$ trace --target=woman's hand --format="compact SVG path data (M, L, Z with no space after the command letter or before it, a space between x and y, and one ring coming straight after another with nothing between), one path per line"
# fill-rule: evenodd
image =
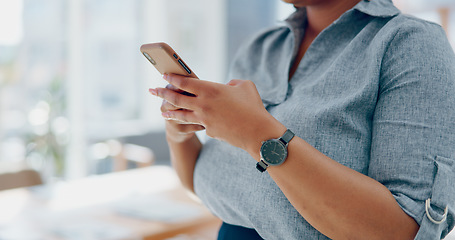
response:
M172 165L181 181L184 186L194 193L193 175L196 162L201 149L202 149L202 145L195 133L197 131L203 130L205 128L198 124L191 124L177 120L171 119L166 119L166 136L170 152L170 158ZM161 110L163 113L173 111L191 112L191 110L184 109L176 106L170 102L164 99L161 106ZM191 97L188 93L170 84L168 84L165 89L170 92L179 95ZM149 89L150 93L156 95L156 89Z
M203 126L196 124L190 124L183 122L177 120L167 119L165 123L166 125L166 133L167 138L175 142L183 142L193 137L194 133L198 131L204 130ZM190 110L181 109L177 107L165 100L163 100L161 107L161 111L162 113L170 111L174 111L178 110L183 111L188 111ZM177 88L170 84L169 83L166 87L167 90L175 92L177 94L182 94L183 91ZM153 94L153 89L148 90Z
M233 145L244 149L250 151L258 152L259 148L257 148L262 140L266 139L260 135L264 127L271 123L280 124L282 129L286 129L268 113L264 107L258 92L253 82L246 80L231 80L227 85L171 74L163 76L176 89L180 89L196 96L188 96L177 93L175 90L168 88L158 88L149 90L153 94L165 100L166 106L162 108L162 114L164 118L184 123L200 125L205 127L207 135L227 142Z

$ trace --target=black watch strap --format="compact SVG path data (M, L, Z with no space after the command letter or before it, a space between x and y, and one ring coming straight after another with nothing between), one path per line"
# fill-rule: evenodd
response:
M261 172L267 171L266 170L268 166L262 159L261 161L256 164L256 168Z
M292 139L295 135L291 130L287 129L286 131L280 139L286 146Z

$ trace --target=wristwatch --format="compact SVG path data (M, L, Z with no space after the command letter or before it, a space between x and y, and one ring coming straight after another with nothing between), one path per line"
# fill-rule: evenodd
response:
M288 144L292 139L296 135L292 131L288 129L280 138L274 139L270 139L263 142L260 151L261 160L257 163L256 167L260 172L264 172L270 166L274 166L281 165L286 159L288 154L287 149Z

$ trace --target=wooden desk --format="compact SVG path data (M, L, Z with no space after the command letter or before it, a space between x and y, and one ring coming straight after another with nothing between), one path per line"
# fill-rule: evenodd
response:
M59 183L47 186L41 186L0 191L0 239L138 239L144 239L153 240L164 239L183 234L179 239L216 239L216 232L222 222L211 214L182 188L174 172L170 167L160 166L155 166L146 168L90 177L74 181Z

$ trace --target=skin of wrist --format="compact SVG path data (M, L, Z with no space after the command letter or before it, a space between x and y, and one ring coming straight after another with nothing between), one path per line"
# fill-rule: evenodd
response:
M265 119L264 123L260 124L255 124L255 128L253 134L251 134L251 137L247 144L245 149L252 157L256 159L256 161L260 161L260 151L262 144L262 142L271 139L275 139L281 137L287 129L284 125L270 115L270 118Z

